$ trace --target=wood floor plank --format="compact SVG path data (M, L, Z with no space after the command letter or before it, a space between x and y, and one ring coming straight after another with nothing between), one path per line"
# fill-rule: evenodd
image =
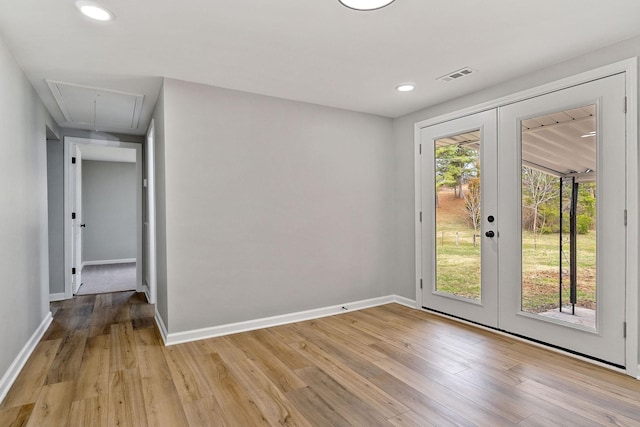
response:
M110 337L106 335L102 335L86 339L86 345L81 364L77 370L76 386L74 396L74 400L82 400L108 394L110 377Z
M640 422L615 412L605 407L596 406L584 401L580 397L566 394L562 392L533 380L528 380L515 387L548 402L552 403L568 411L584 417L604 425L609 424L623 426L639 426ZM638 406L638 414L640 417L640 406Z
M111 325L115 323L114 319L116 311L112 307L108 306L98 308L94 309L89 326L89 337L92 337L100 335L109 335L111 332Z
M151 329L135 330L136 347L145 406L148 421L150 426L174 426L187 425L188 421L164 355L161 344L155 330Z
M0 409L5 409L10 407L27 405L35 402L47 378L51 365L52 365L62 341L60 338L55 340L49 340L38 343L29 359L5 398L0 405Z
M170 373L178 393L183 402L200 400L213 395L210 383L202 371L202 368L208 364L207 357L201 354L198 344L194 343L187 343L187 344L168 347L163 349Z
M475 423L480 422L487 425L512 425L512 422L475 402L475 396L467 397L424 376L420 373L411 369L399 362L392 359L386 359L376 362L378 366L382 368L387 372L419 391L427 397L445 406L450 408L458 413L465 414L465 418L467 418ZM446 374L452 376L452 374Z
M202 355L208 357L211 353L216 353L227 363L233 363L247 359L247 354L238 347L231 341L229 336L224 336L198 341L194 343L200 350Z
M73 401L70 408L69 421L69 427L82 427L86 426L97 427L108 427L108 394L103 394L105 395L96 396L80 400Z
M214 397L210 397L199 400L186 402L182 404L188 420L189 426L194 427L207 426L230 427L234 427L237 425L234 420L227 421L224 417L222 409Z
M112 372L134 368L138 366L137 355L136 356L134 331L131 322L111 324L110 338L111 340L111 347L110 368Z
M210 379L214 396L221 408L224 418L230 422L235 422L239 425L254 425L258 426L262 425L267 426L269 423L264 415L250 396L248 390L240 385L238 381L230 371L229 367L217 353L212 353L207 367L212 373Z
M300 375L309 386L316 393L326 402L330 405L345 419L352 425L361 426L390 426L391 424L382 414L378 409L366 404L356 395L352 393L344 387L333 378L317 367L311 367L302 369L298 371Z
M406 413L393 417L388 420L393 426L398 427L430 427L428 426L438 427L457 426L452 423L447 424L437 423L437 424L411 411L406 412Z
M406 412L410 409L399 401L353 371L336 356L325 352L320 348L311 342L304 342L297 345L298 351L308 357L318 367L333 378L334 380L347 390L357 396L364 402L374 408L379 412L383 418L389 418Z
M306 358L301 356L291 347L285 343L281 342L276 335L272 333L270 329L259 330L253 331L251 335L273 355L281 361L288 367L293 370L309 367L313 365Z
M304 387L304 388L293 390L287 393L288 399L293 402L308 421L315 426L335 426L333 427L353 426L353 424L345 418L342 414L337 411L335 407L326 401L310 387Z
M74 382L60 382L58 383L43 386L26 425L28 427L56 427L69 425L69 408L72 401Z
M247 392L267 421L272 425L313 427L311 425L278 387L277 388L253 361L249 360L245 360L227 365L231 372L240 384Z
M26 426L35 405L34 403L25 405L13 407L5 410L0 410L0 426L9 427L22 427Z
M333 354L338 357L354 371L365 378L381 374L384 371L377 366L373 362L386 358L386 356L372 348L367 346L360 347L359 345L351 346L348 341L344 341L336 336L317 329L316 325L312 320L307 327L302 326L298 326L299 334L304 338L304 342L312 342L326 352Z
M143 427L148 426L140 373L138 368L117 371L111 373L110 389L109 394L108 425L139 427Z
M424 394L390 374L386 372L378 376L369 378L370 381L382 390L393 396L411 409L412 414L411 419L417 417L423 419L441 426L453 425L467 427L471 427L475 425L474 423L464 417L465 413L455 411L433 399L429 398Z
M121 292L112 294L92 295L50 304L55 318L0 406L0 426L198 426L252 426L257 425L344 426L359 425L428 426L551 426L588 427L602 425L640 426L640 381L509 337L396 304L389 304L314 320L167 347L163 345L154 321L155 307L144 302L144 294Z
M236 334L229 337L232 342L239 348L242 349L249 359L254 361L266 374L271 380L283 393L297 388L301 388L307 386L304 382L300 380L296 373L292 370L281 360L273 356L270 349L257 339L250 333L245 333L241 334Z

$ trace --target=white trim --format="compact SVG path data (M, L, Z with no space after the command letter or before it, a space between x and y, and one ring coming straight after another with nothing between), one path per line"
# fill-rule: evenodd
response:
M3 401L11 387L15 381L39 342L44 335L46 331L53 319L51 312L48 312L45 316L41 323L16 357L4 375L0 380L0 403Z
M152 118L145 140L145 162L147 175L146 179L147 213L146 217L147 221L147 241L142 243L147 245L147 258L146 262L148 271L148 282L145 283L144 289L148 302L152 304L156 303L157 276L156 221L156 196L155 173L155 123Z
M155 316L155 320L162 339L165 345L170 345L168 342L168 332L163 320L156 307Z
M425 309L421 309L423 312L447 319L496 334L543 349L579 360L611 370L620 373L624 374L625 370L609 364L605 363L567 351L541 343L517 336L504 331L488 327L456 317L441 313Z
M431 118L421 121L415 123L415 128L418 129L466 116L472 114L504 106L510 104L546 94L616 74L626 72L635 72L637 62L637 58L634 57L571 76L532 88L466 108L458 110Z
M638 238L640 217L639 216L640 203L637 190L639 182L638 137L638 88L637 57L629 61L625 71L626 83L627 110L626 121L626 141L627 175L626 188L627 210L629 214L627 218L626 267L626 322L627 326L626 343L626 364L627 374L637 378L640 374L638 366L640 351L638 339L639 329L639 295L638 291L639 273L638 260L640 255Z
M194 330L172 333L167 333L166 328L158 312L156 312L156 321L165 344L167 346L221 336L271 327L340 314L350 311L359 310L392 303L396 303L415 308L415 302L409 299L394 295L369 299L293 313L228 324Z
M407 307L412 308L417 308L417 305L415 300L411 300L411 299L396 295L391 296L395 299L391 302L394 302Z
M69 154L73 146L78 145L97 145L107 147L115 147L136 149L136 173L137 177L136 194L136 260L142 260L143 245L142 236L142 144L130 142L95 139L72 137L64 137L64 237L64 243L65 263L64 267L65 281L65 299L73 298L71 276L72 260L72 241L73 237L70 225L72 208L71 191L71 181L70 177L71 169L71 157ZM142 262L137 262L136 267L136 292L143 292L142 281Z
M129 258L125 259L119 259L103 260L87 261L83 261L82 266L97 265L108 265L112 264L131 263L137 262L136 258Z
M420 220L420 214L422 207L422 164L421 145L422 141L421 130L417 125L414 128L414 189L415 193L414 200L414 228L415 234L414 238L415 248L415 281L416 303L415 308L420 309L422 305L423 297L423 288L421 284L423 272L422 263L422 223Z
M49 296L49 300L50 302L59 301L67 299L66 297L66 293L63 292L61 293L50 294Z

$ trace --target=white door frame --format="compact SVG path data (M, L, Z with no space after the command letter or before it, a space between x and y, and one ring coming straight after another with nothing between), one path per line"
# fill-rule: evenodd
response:
M146 219L147 219L146 230L147 241L143 243L147 246L147 257L145 264L148 271L148 283L143 283L143 289L150 304L156 304L157 271L156 262L157 264L156 248L156 216L155 193L155 151L154 147L155 137L155 127L154 120L152 119L147 133L144 147L145 157L146 184L145 193L147 199L146 210L147 208Z
M635 57L553 82L461 110L453 112L415 123L414 128L415 215L416 269L415 284L417 308L421 310L422 294L419 283L423 275L421 263L422 258L420 213L421 195L421 181L419 147L421 142L421 129L433 125L524 100L620 73L625 73L626 94L627 98L626 133L626 158L636 160L629 162L626 179L628 220L627 236L638 236L640 221L640 198L637 190L639 185L638 142L638 82L637 59ZM626 344L626 374L640 379L639 350L639 275L640 269L638 265L640 242L637 238L626 240L626 323L627 327Z
M137 292L142 292L142 259L143 255L142 228L142 144L128 142L72 137L64 137L64 252L65 298L69 299L73 297L72 281L72 249L73 229L71 225L71 216L73 207L72 198L73 191L71 187L73 182L72 177L71 160L73 147L85 145L98 145L108 147L116 147L134 149L136 150L136 174L137 178L136 205L136 288Z

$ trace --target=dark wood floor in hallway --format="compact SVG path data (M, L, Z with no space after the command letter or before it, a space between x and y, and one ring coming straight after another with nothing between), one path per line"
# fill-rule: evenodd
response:
M506 337L395 304L310 321L168 347L163 346L153 320L154 307L145 303L143 294L121 293L90 295L52 304L53 322L0 407L0 426L257 426L261 425L352 426L582 426L603 425L640 426L640 381Z

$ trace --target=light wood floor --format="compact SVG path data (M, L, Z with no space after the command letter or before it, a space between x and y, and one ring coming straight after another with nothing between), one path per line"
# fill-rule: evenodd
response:
M431 425L540 426L640 425L640 381L514 340L394 304L316 320L163 348L153 322L153 307L145 304L140 294L128 293L81 296L74 300L52 304L55 319L0 408L0 426L252 426L257 425L354 426L427 426Z

